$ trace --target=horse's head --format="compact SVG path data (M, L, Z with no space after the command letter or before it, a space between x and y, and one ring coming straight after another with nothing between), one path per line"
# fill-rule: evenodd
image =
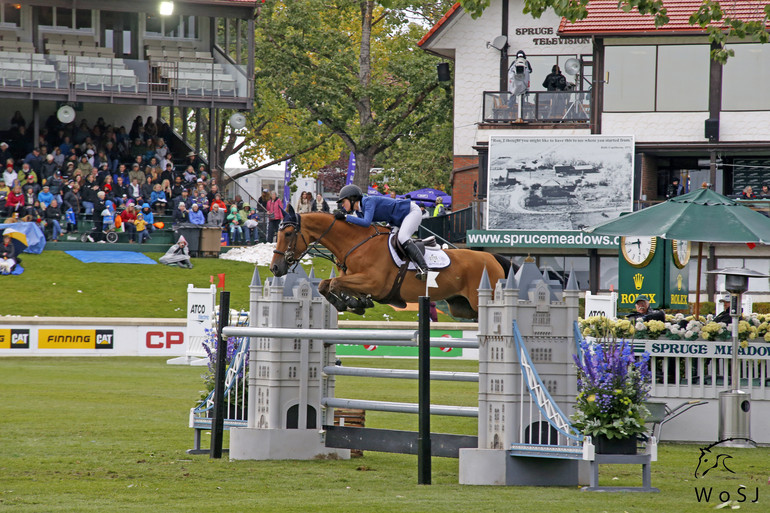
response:
M276 241L276 246L270 268L271 272L276 276L280 277L288 273L290 268L301 258L307 248L307 242L301 233L301 218L299 214L295 212L292 206L288 205L287 211L282 209L283 218L278 231Z

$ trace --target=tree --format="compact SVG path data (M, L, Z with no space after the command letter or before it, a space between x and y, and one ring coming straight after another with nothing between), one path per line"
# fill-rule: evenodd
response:
M445 113L438 111L446 106L440 101L434 101L434 96L441 94L435 70L438 59L416 48L416 42L425 29L409 22L405 8L431 16L427 11L414 9L423 2L357 0L294 0L264 4L257 20L258 79L281 93L288 105L304 109L327 130L339 138L356 157L356 171L354 182L365 190L369 183L369 174L376 157L397 143L404 134L425 132L424 127L439 121ZM436 1L429 4L435 11Z
M769 36L766 29L770 16L770 3L755 2L756 10L750 19L744 19L726 14L717 0L704 0L689 17L689 24L706 29L710 42L716 47L712 52L712 58L724 64L730 56L734 56L734 51L723 48L729 37L747 38L767 44ZM538 18L548 9L552 9L558 15L572 21L583 19L588 15L587 6L590 0L524 0L524 12ZM648 14L654 17L656 27L664 26L670 21L663 0L619 0L618 8L626 13L636 9L640 14ZM489 4L489 0L460 0L461 5L473 18L477 18Z

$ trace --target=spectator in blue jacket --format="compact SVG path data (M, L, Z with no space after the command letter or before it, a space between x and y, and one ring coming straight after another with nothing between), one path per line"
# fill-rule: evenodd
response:
M200 225L204 225L206 221L203 213L200 209L199 205L194 202L189 213L189 222L193 224Z

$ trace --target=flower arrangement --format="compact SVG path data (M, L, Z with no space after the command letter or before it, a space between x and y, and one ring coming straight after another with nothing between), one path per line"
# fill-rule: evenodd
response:
M215 388L216 376L216 366L218 343L219 342L216 330L212 329L205 329L206 337L203 346L208 358L207 367L208 371L202 375L204 382L205 389L201 391L201 399L206 399ZM236 356L240 345L240 339L233 337L227 339L225 360L226 362L226 369L229 369L231 364ZM248 358L246 358L242 367L236 376L237 383L232 386L236 387L247 376L248 362ZM241 396L238 402L245 401L245 397ZM248 391L247 387L244 392Z
M731 340L732 335L731 328L723 322L714 322L714 315L701 316L697 319L692 316L685 316L681 313L674 315L667 314L665 322L652 320L645 322L639 320L633 323L627 319L609 319L599 316L578 319L582 334L587 337L593 337L600 340L629 339L654 339L663 338L671 340L699 340L722 341ZM738 322L738 336L744 347L749 341L762 340L770 343L770 314L764 314L752 313Z
M571 418L575 427L585 434L594 437L602 435L609 439L629 438L645 432L644 419L650 414L643 403L648 398L651 385L651 378L649 362L649 353L644 353L638 361L634 356L631 342L623 340L605 344L582 341L581 346L583 357L573 356L578 372L578 394L574 414Z

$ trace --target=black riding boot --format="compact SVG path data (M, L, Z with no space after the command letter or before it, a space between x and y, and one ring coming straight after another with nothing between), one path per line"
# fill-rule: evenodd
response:
M424 282L427 278L428 267L422 254L419 249L415 244L412 239L409 239L403 243L402 246L406 254L415 265L417 268L416 278Z

